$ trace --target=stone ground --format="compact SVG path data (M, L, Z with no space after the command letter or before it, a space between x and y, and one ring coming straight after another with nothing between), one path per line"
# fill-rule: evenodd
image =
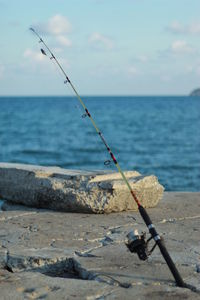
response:
M129 212L100 215L56 212L48 210L26 208L22 206L3 205L5 210L0 213L0 299L85 299L89 300L100 299L200 299L200 193L181 193L165 192L163 198L157 207L147 210L156 227L158 232L164 237L167 248L178 268L185 282L195 287L196 292L189 289L176 287L173 278L160 253L159 249L156 248L151 257L146 261L140 261L136 255L129 252L124 243L127 233L137 228L141 231L147 231L146 227L138 212Z

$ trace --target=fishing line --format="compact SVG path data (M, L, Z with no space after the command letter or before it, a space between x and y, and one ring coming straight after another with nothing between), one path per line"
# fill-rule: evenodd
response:
M90 135L90 142L93 144L92 149L98 149L98 155L101 157L102 165L104 165L108 168L112 168L112 163L107 156L107 158L105 158L104 152L101 145L99 143L99 139L98 141L97 136L95 133L93 134L90 129L91 129L87 121L87 115L83 109L83 108L79 102L77 102L76 98L72 92L72 91L69 86L70 85L67 85L69 93L70 93L72 100L75 104L74 106L77 111L78 109L78 112L81 118L84 123L84 126L85 130L88 130L88 134ZM86 152L88 152L87 151L84 147L82 150ZM95 153L95 157L97 154L97 150ZM93 162L88 160L88 164L89 162L91 163ZM92 137L91 135L92 133ZM91 158L90 159L91 161Z
M110 168L112 165L110 160L107 159L109 158L105 158L105 152L103 148L102 150L102 145L101 145L99 140L97 139L97 135L93 132L91 132L91 126L89 126L89 124L87 120L87 115L84 113L82 108L78 102L75 106L75 107L78 111L83 123L84 123L84 128L86 132L85 143L83 148L82 149L82 155L84 152L88 154L87 151L92 152L93 155L89 155L88 162L91 166L92 162L92 158L93 156L96 163L96 157L97 155L101 158L97 161L99 162L100 161L102 166L104 165L108 168ZM87 147L88 141L93 145L89 149L89 151ZM74 96L75 101L77 102L77 101Z
M43 44L45 50L41 47L41 51L43 55L47 56L46 50L50 55L50 59L55 61L59 68L62 72L65 78L64 84L70 85L82 107L84 111L85 117L89 118L92 124L108 152L112 161L121 175L130 193L137 205L139 212L145 223L149 231L150 237L147 241L145 232L140 235L137 231L131 232L127 235L128 240L126 244L127 248L133 253L136 253L141 260L146 260L156 247L154 246L158 246L162 255L166 262L176 282L179 287L189 287L185 284L174 263L165 246L163 239L157 232L154 225L151 220L145 209L140 202L134 190L132 189L130 184L119 164L110 147L104 137L86 106L72 83L61 65L55 56L47 45L37 32L32 28L29 29L39 38L39 43ZM154 240L155 244L151 250L148 249L149 243L152 240Z
M67 87L72 99L75 100L75 98L76 98L69 87L68 83L67 85L69 79L66 74L63 68L57 60L55 56L50 49L44 42L33 28L30 28L31 31L35 33L38 37L39 39L39 43L43 43L47 49L51 56L50 55L50 59L55 67L59 70L59 74L63 76L63 74L65 75L66 79L64 82L64 85L65 83ZM86 120L88 115L85 110L85 108L83 104L83 102L79 101L80 102L76 103L75 108L78 109L81 117L85 122L86 127L89 128L87 120ZM107 158L108 159L104 159L102 155L102 151L99 151L99 152L103 159L102 158L103 163L107 168L110 167L111 169L112 165L112 161ZM95 149L99 149L99 143L98 145L97 139L95 136L93 141L90 141L97 146ZM43 48L40 48L41 53L45 56L48 56L46 52ZM76 91L76 93L76 97L78 94ZM59 68L56 67L59 66ZM75 90L74 87L73 90ZM79 99L80 101L80 96Z

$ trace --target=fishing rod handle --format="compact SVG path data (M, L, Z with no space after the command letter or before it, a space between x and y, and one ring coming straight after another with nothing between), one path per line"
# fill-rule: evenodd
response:
M158 241L157 240L157 244L170 270L177 284L177 286L182 287L187 287L186 283L183 280L172 259L168 252L166 248L163 240L162 239Z
M183 280L176 267L165 246L163 239L161 239L161 238L157 232L150 218L145 209L142 205L139 205L138 209L144 221L147 226L152 237L155 241L159 248L161 253L167 264L177 284L177 286L182 287L186 287L186 285Z

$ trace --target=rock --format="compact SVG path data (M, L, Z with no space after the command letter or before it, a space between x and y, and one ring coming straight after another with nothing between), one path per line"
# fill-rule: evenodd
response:
M59 211L65 211L91 213L106 213L130 210L136 210L137 207L127 187L119 173L99 171L91 171L69 170L63 169L56 167L45 167L28 165L4 163L0 163L0 197L13 203L39 208L46 208ZM162 197L164 188L159 183L155 176L143 176L139 173L135 171L127 171L125 174L132 188L135 192L144 207L155 207Z
M200 88L198 88L194 90L190 93L190 96L200 96Z

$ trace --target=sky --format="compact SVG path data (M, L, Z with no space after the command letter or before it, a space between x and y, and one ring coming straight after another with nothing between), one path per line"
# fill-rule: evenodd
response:
M194 89L200 86L200 0L69 0L36 0L32 1L26 0L0 0L0 96L70 95L70 91L63 83L64 79L54 62L40 52L41 45L29 28L33 27L43 38L61 64L78 91L82 95L187 95Z

